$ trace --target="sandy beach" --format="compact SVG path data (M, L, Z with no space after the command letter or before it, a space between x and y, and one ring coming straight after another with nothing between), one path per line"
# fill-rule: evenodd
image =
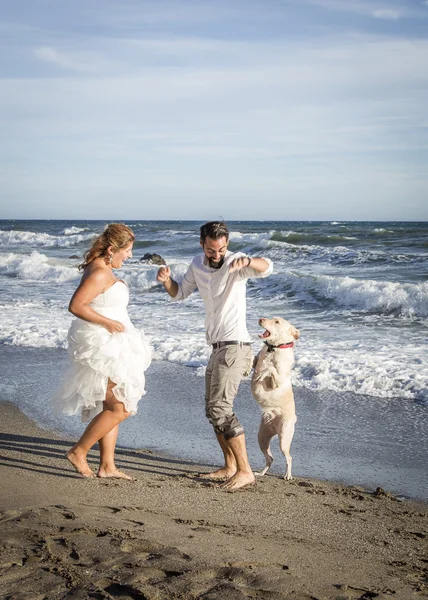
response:
M252 598L275 599L311 599L428 598L427 503L401 500L382 490L370 492L362 488L298 477L286 483L276 474L257 480L256 485L233 493L227 493L198 478L198 473L209 470L207 466L156 455L148 450L118 449L118 465L136 478L133 482L113 480L84 480L72 471L63 457L70 440L39 428L11 404L4 402L0 404L1 426L1 472L3 484L0 491L1 525L1 598L10 600L84 598L166 599L234 599ZM94 449L90 458L96 463L97 453Z

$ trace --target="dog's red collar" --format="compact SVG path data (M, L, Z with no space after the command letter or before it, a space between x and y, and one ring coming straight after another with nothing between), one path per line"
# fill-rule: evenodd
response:
M272 352L276 349L282 349L289 348L294 346L294 342L290 342L285 344L283 344L276 346L272 346L274 345L267 343L269 342L263 342L267 345L268 349L267 352Z

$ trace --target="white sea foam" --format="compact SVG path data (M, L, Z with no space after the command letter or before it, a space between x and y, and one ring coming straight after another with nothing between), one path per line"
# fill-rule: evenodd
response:
M260 233L243 233L236 231L232 231L229 235L230 241L235 242L261 243L267 240L269 240L274 233L273 229L272 231Z
M287 271L283 274L273 276L261 284L270 288L270 295L282 299L292 292L303 301L314 302L318 304L325 304L325 300L332 301L338 306L344 309L388 315L395 315L399 317L428 317L428 281L415 284L332 276L305 274L293 271Z
M19 301L1 307L2 317L0 325L0 343L11 345L27 347L54 348L66 348L67 333L71 320L71 316L63 307L50 304L52 303Z
M143 264L137 265L126 265L123 271L123 278L132 290L147 291L160 286L159 282L156 279L157 274L159 269L158 265ZM189 267L189 263L184 263L172 260L169 263L171 270L172 277L177 280L180 280Z
M164 237L181 237L190 238L195 237L199 239L199 231L195 229L195 231L182 229L184 230L175 230L171 229L169 230L163 230L161 234L158 234Z
M87 228L83 228L74 226L72 226L64 229L63 234L68 236L71 235L77 234L88 230Z
M304 240L306 238L315 240L318 239L330 240L334 242L338 240L349 241L354 241L359 239L354 236L347 236L340 234L334 233L330 234L310 232L298 232L291 230L283 231L279 232L284 239L290 238L292 241L294 237L296 241L300 239Z
M371 328L351 329L345 333L332 331L327 323L303 317L297 324L302 328L302 337L296 346L296 363L293 375L295 385L317 390L351 391L356 393L388 398L395 396L427 401L428 377L428 350L413 346L412 342L401 341L399 346L394 345L393 337L384 340L382 347L369 336ZM189 304L173 304L161 292L144 299L144 305L130 304L130 316L135 326L144 330L154 352L154 358L196 368L198 374L203 375L210 353L204 334L204 312L199 295L195 295ZM65 348L67 331L73 318L61 303L21 301L1 306L0 343L20 346L46 348ZM255 328L257 310L252 302L247 321ZM262 345L258 339L253 348L256 353ZM139 300L133 292L131 299Z
M301 228L297 225L280 225L270 232L266 226L260 231L233 231L230 238L244 251L273 258L275 274L265 279L250 280L248 288L248 325L257 349L258 317L277 314L290 320L301 330L302 336L296 348L295 385L318 390L350 391L381 397L405 397L426 401L428 355L424 330L428 309L428 282L415 283L416 277L423 276L423 261L427 254L414 252L412 244L402 244L402 254L393 253L394 249L381 242L382 231L373 233L374 225L366 228L367 234L363 244L355 243L357 228L337 223L337 228L313 227ZM71 223L58 235L53 235L54 227L42 225L40 233L0 230L0 284L1 298L0 343L19 346L65 348L68 326L73 318L67 311L67 304L81 276L70 259L58 257L67 253L58 249L92 239L91 224L85 229ZM203 374L211 351L205 342L203 301L197 292L182 303L173 303L156 279L158 266L128 261L117 275L129 284L131 291L130 317L135 326L144 330L154 349L154 358L194 367L198 374ZM167 242L168 259L175 280L181 279L197 249L197 230L174 228L149 230L147 234ZM334 236L334 231L344 231L352 242L347 243L344 236ZM369 238L379 233L372 246ZM403 268L403 263L411 263L412 269ZM147 237L142 223L141 238ZM31 246L40 250L30 254ZM190 255L182 256L188 247ZM279 226L285 230L279 235Z
M380 249L376 250L359 249L351 248L342 245L332 246L326 246L301 244L297 245L282 241L270 240L266 243L270 252L269 257L281 261L286 257L288 259L304 259L308 257L313 260L321 260L335 264L345 264L360 265L378 263L386 264L397 263L421 263L428 260L428 253L420 253L393 254Z
M313 390L351 391L358 394L387 398L396 397L401 397L428 402L428 352L425 351L425 359L419 355L414 357L415 349L409 345L406 352L405 344L401 343L399 348L379 348L367 350L362 343L356 348L346 344L325 344L321 346L318 342L311 342L310 349L298 347L296 352L297 359L293 374L294 383L298 386L303 386ZM403 354L414 358L403 362Z
M39 321L32 325L20 323L21 324L11 323L9 325L3 324L0 329L0 342L5 344L25 347L48 348L66 348L67 333L68 329L63 327L55 328L51 322L43 323Z
M403 366L402 347L393 352L388 349L367 351L363 344L355 346L332 342L326 345L324 340L311 339L305 346L301 343L296 348L296 363L293 374L294 385L316 390L351 391L357 394L388 398L401 397L428 402L428 368L424 364L424 359L417 357ZM171 336L159 340L159 333L153 332L149 335L154 351L154 359L164 360L190 366L197 367L197 374L203 376L210 352L201 335L184 335L176 337ZM428 354L425 358L425 364L428 365ZM411 354L413 348L409 348Z
M418 284L368 280L359 280L348 277L338 277L324 276L317 279L317 288L327 298L334 300L338 305L358 310L388 314L395 313L399 315L411 317L428 317L428 282L423 282Z
M159 285L159 284L156 280L157 267L150 266L150 267L145 266L143 267L138 267L134 269L124 271L123 278L124 280L133 291L133 293L137 293L141 291L149 290Z
M180 364L187 366L198 367L207 365L211 349L207 345L203 337L199 335L186 336L184 344L182 336L174 337L169 337L160 340L158 336L149 334L148 337L154 350L154 360L163 360Z
M25 231L8 231L0 230L0 245L5 247L26 245L34 247L34 246L43 247L70 247L90 240L94 237L94 233L78 234L69 234L61 236L57 236L45 233L40 233Z
M62 282L69 281L79 278L79 273L75 267L64 264L65 261L58 259L50 258L34 250L30 255L25 255L10 253L0 255L0 274L7 275L30 281L39 281Z

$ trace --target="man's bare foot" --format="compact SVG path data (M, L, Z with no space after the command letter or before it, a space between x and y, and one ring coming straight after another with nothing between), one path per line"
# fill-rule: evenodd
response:
M248 485L251 485L255 483L255 479L254 475L252 471L248 472L241 472L234 473L234 476L229 479L224 483L219 486L222 489L229 491L234 491Z
M235 469L231 469L224 467L216 471L209 473L205 473L199 474L199 478L205 479L221 481L227 481L235 475L236 471Z
M97 477L102 478L115 478L128 480L133 481L136 479L124 473L118 469L109 470L103 469L100 468L97 474Z
M85 478L94 478L95 474L89 466L86 459L86 456L78 452L73 446L66 454L67 459L78 473L82 475Z

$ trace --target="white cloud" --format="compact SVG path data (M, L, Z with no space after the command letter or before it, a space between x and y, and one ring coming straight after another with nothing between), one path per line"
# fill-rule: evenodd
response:
M44 62L53 64L67 70L83 72L91 71L88 65L81 62L77 62L66 55L60 52L55 49L50 47L42 46L34 49L34 53L36 57L40 60Z
M213 3L203 2L195 2L187 0L186 2L141 2L133 7L129 5L125 11L122 3L118 5L114 3L110 6L110 10L99 15L101 20L105 23L134 26L142 23L151 24L183 24L207 22L211 22L241 16L241 11L239 6L235 7L222 2Z
M81 76L53 78L3 79L0 83L0 104L4 129L8 134L2 143L5 154L15 144L19 155L32 139L38 144L43 140L52 149L58 142L57 155L66 152L61 147L62 140L67 139L68 152L82 144L82 152L90 156L95 147L104 155L145 156L146 148L158 154L168 147L174 153L214 156L226 158L232 154L239 157L344 153L367 150L423 148L424 127L428 74L428 42L354 36L349 38L324 39L310 45L304 42L265 44L206 42L199 39L168 42L168 53L174 54L174 49L186 60L182 66L138 68L140 51L147 55L150 45L127 47L135 66L129 69L122 43L110 43L109 52L118 58L118 75L89 77L83 71ZM223 65L192 65L208 48L222 58ZM43 58L68 65L66 55L46 47ZM103 55L96 46L90 51L102 57L102 66L109 63L109 56ZM242 56L247 56L247 65L241 65ZM162 46L162 39L154 44Z
M374 10L372 14L375 18L392 21L398 21L401 17L402 16L401 12L397 10L387 9L381 9L379 10Z
M397 21L404 18L427 18L426 11L416 4L411 4L406 0L390 0L388 1L376 0L301 0L302 2L332 11L352 13L358 15L393 21Z
M175 195L197 197L199 189L215 198L216 193L259 197L265 189L281 200L287 192L310 198L317 186L337 191L338 197L392 193L405 199L413 194L422 199L428 178L419 167L427 150L425 107L428 103L428 39L407 35L386 36L382 19L392 19L394 11L402 14L401 3L312 0L312 4L335 10L342 6L373 18L369 34L339 28L334 16L334 27L317 29L316 35L279 35L275 38L225 36L208 20L210 35L200 27L172 32L165 27L145 37L123 21L118 29L71 30L32 28L31 40L22 34L21 42L6 46L9 64L14 58L21 69L0 80L0 126L5 133L0 141L0 182L14 197L38 194L41 199L59 195L66 186L70 194L95 199L109 193ZM104 14L97 13L97 24L104 19L115 23L108 6ZM9 34L19 40L19 28ZM176 8L168 4L171 19ZM372 33L379 26L383 35Z

